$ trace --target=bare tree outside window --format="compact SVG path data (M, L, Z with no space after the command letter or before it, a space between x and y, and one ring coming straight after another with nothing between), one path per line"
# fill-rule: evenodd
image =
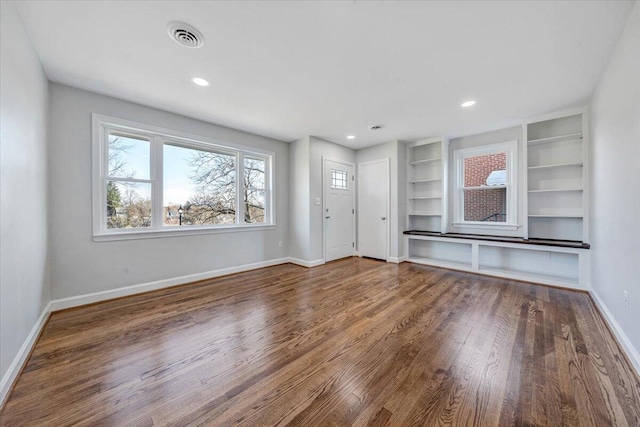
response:
M246 223L265 223L265 206L266 192L265 173L266 163L264 159L244 158L244 214Z
M192 152L188 161L191 173L189 177L196 189L184 205L183 225L198 224L216 224L235 223L236 213L236 157L232 155L194 150L188 150Z
M150 141L114 133L110 133L108 151L108 176L106 197L107 201L107 229L151 227L151 183L135 182L131 180L148 180L150 176L150 163L149 159L150 147Z

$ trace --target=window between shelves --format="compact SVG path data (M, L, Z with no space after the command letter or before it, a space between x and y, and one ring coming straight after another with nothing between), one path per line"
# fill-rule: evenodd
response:
M453 227L517 229L517 187L518 141L507 142L454 150L454 190L453 199L454 205Z

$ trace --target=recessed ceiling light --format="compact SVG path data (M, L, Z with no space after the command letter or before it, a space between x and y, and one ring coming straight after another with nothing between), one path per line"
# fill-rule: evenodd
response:
M204 87L209 86L210 84L206 79L198 77L194 77L191 79L193 83L199 86Z
M474 100L468 100L470 101L466 101L461 104L461 107L468 108L466 107L470 107L476 104L476 101Z
M347 139L355 139L355 136L353 135L349 135L348 134Z

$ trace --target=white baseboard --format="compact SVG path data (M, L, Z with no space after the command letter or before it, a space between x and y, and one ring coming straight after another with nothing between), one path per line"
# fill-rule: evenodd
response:
M54 300L50 302L52 312L73 307L90 304L111 299L157 290L188 283L251 270L282 264L289 262L288 257L281 258L233 267L226 268L182 276L166 279L104 291L87 294Z
M320 259L312 261L308 261L299 259L293 257L289 257L288 260L290 263L305 267L310 268L318 266L325 264L324 260Z
M631 342L602 300L597 292L593 288L589 288L589 294L602 314L605 321L613 332L618 342L621 346L626 355L630 361L637 374L640 376L640 355Z
M399 264L405 261L406 261L407 257L405 256L401 256L403 257L389 257L386 262Z
M11 364L5 374L0 381L0 408L3 405L14 383L21 371L35 343L48 319L51 312L51 303L48 303L43 310Z

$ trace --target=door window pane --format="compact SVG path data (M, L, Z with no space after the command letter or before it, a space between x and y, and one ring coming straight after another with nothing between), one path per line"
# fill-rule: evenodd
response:
M348 189L348 172L339 170L331 169L331 188L338 189L344 189L344 190Z

